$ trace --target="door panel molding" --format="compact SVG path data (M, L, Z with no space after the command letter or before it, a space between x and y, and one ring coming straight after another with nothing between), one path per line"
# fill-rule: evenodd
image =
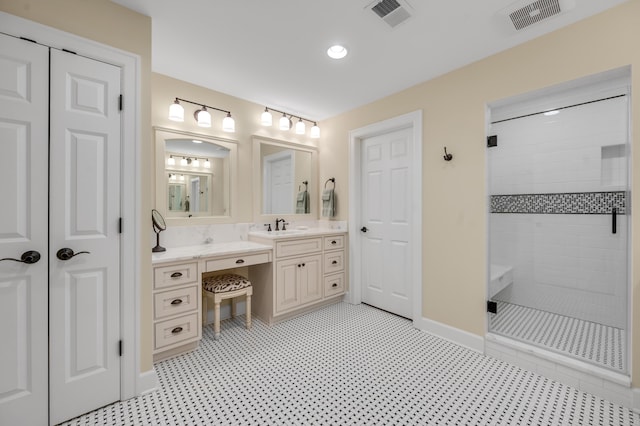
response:
M364 139L407 128L412 129L411 144L412 157L411 162L412 173L411 192L408 196L413 200L411 204L411 211L407 213L412 224L412 233L417 236L412 248L411 271L408 271L408 279L412 288L412 319L415 325L422 320L422 133L422 109L353 130L349 132L349 223L352 230L349 234L350 284L346 298L351 303L361 303L362 299L361 283L362 284L360 255L363 249L359 230L361 226L361 203L364 201L359 189L361 185L361 173L362 143ZM375 156L375 152L367 152L369 156Z

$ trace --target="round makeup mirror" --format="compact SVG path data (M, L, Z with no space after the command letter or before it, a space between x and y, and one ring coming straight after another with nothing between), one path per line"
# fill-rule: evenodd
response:
M160 247L159 238L159 234L166 229L166 224L164 218L156 209L152 209L152 220L154 231L157 237L156 246L152 250L152 252L163 252L167 249L161 246Z

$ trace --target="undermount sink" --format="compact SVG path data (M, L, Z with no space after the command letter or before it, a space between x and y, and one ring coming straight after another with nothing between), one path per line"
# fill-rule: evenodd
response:
M253 231L249 232L249 234L261 237L273 238L278 237L296 236L303 235L308 232L305 230L301 230L291 229L293 230L286 229L288 230L269 231L265 230Z

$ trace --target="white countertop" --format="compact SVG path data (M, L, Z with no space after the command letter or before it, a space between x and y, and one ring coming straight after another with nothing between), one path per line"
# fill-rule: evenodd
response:
M244 254L272 249L271 246L249 241L233 241L231 242L225 242L181 247L169 248L163 252L152 253L152 264L194 259L211 256L219 256L239 254Z
M317 236L328 235L343 234L347 232L346 230L325 228L314 228L300 229L296 228L294 229L288 229L284 231L268 231L264 230L256 231L250 231L248 236L253 236L261 238L272 239L295 238L312 237Z

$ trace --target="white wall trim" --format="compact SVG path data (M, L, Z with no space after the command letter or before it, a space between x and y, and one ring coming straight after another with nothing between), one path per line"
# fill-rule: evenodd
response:
M141 223L140 200L141 179L139 166L141 143L140 113L141 107L141 58L137 55L22 18L0 11L0 28L8 35L28 38L44 45L59 49L65 48L83 56L116 65L122 69L121 80L124 104L122 114L122 170L121 205L124 228L121 240L121 278L120 282L121 332L124 351L121 361L121 399L127 399L137 395L140 366L140 268L139 263L140 244L138 232ZM126 184L135 181L134 185Z
M477 335L424 317L419 321L414 321L414 326L419 329L433 335L479 353L484 353L484 341L483 337Z
M411 274L413 305L412 310L412 318L414 325L422 320L422 134L422 109L409 113L353 130L349 132L349 226L351 230L349 234L349 257L350 261L349 270L349 302L355 304L361 303L362 298L361 283L361 263L358 254L362 253L361 246L361 239L359 231L361 220L361 196L359 188L361 187L361 143L363 139L407 128L412 129L412 167L411 221L412 233L416 238L412 245L412 267Z
M633 388L632 392L633 394L633 403L632 407L633 411L639 414L640 414L640 388Z
M155 369L150 370L139 374L137 382L137 387L136 391L137 395L143 395L155 391L159 386L159 380Z

